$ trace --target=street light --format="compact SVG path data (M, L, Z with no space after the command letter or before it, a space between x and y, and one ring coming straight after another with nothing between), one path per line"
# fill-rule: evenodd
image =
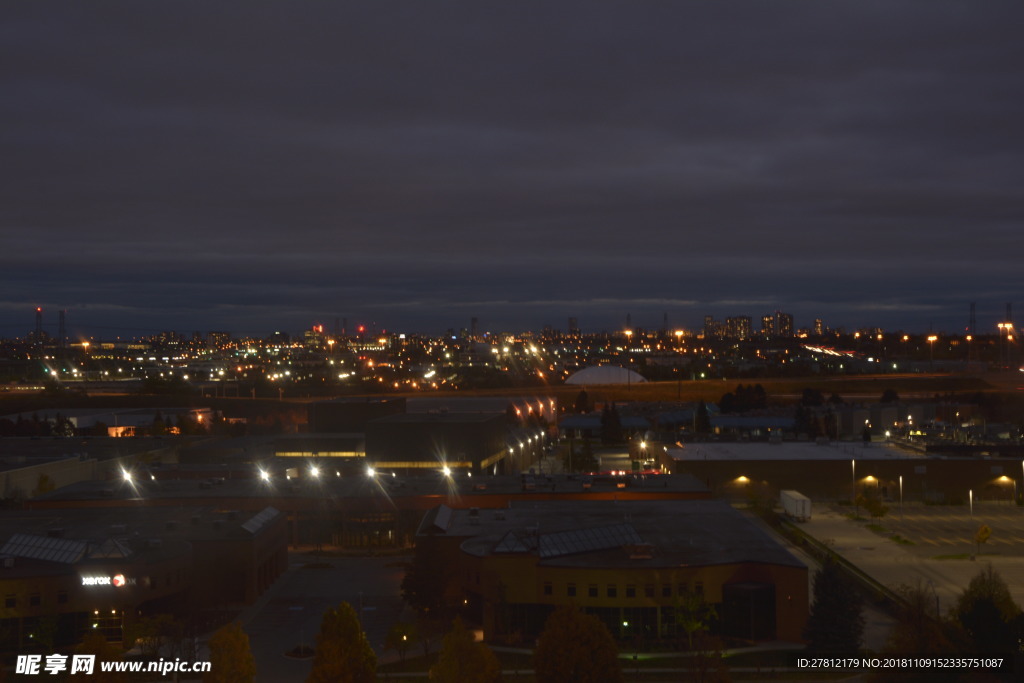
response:
M938 337L937 335L930 335L926 338L929 343L930 351L930 369L933 370L934 368L934 342L937 341Z
M900 507L900 512L901 522L903 519L903 477L901 474L899 477L899 485Z
M855 469L855 459L851 459L851 502L854 502L855 506L855 517L857 513L856 494L856 487L855 480L856 482Z

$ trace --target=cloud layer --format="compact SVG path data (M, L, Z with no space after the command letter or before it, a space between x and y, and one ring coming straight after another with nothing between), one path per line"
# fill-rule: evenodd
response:
M704 315L760 314L778 308L795 312L799 326L818 316L830 324L963 329L970 301L979 303L979 323L1000 318L1004 302L1020 301L1019 254L1024 166L1021 11L1017 3L891 2L779 3L446 3L242 4L176 3L17 5L0 29L0 63L7 64L0 110L3 180L0 184L0 230L4 238L0 335L29 330L33 306L70 308L73 319L106 335L117 329L296 329L338 317L430 332L467 325L471 314L492 330L564 324L574 314L586 330L619 327L630 312L635 325L698 325Z

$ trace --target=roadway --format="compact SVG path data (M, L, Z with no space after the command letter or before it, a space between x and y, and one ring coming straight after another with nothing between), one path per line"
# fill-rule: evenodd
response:
M289 570L256 603L245 610L239 617L249 638L252 651L256 659L257 681L276 682L305 680L311 668L312 659L296 659L285 656L286 651L303 643L314 648L323 613L344 601L361 613L364 630L378 658L387 655L384 645L388 630L401 619L413 620L401 597L400 586L404 571L399 564L408 558L401 556L316 559L309 555L291 554ZM305 567L310 563L316 567Z

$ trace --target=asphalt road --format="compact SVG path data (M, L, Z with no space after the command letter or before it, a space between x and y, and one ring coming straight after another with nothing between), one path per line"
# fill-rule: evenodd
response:
M404 569L397 565L405 559L401 557L361 558L341 558L328 560L329 568L302 568L311 558L292 554L290 568L260 601L241 615L257 664L257 682L272 683L304 680L310 671L311 660L297 660L285 656L285 652L301 644L314 646L322 616L327 609L344 601L361 611L364 630L379 658L384 652L384 642L388 631L394 623L403 618L404 605L399 591Z

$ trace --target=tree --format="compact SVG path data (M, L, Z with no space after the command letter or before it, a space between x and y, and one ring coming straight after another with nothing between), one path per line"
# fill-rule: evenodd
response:
M172 615L163 613L141 618L134 622L127 635L128 642L138 646L145 656L155 657L159 655L166 643L171 651L179 651L181 642L185 639L185 629L184 624L176 619Z
M703 634L709 629L712 622L717 616L714 607L706 603L702 594L694 592L688 592L676 599L674 606L675 623L687 635L687 650L694 650L694 637Z
M574 412L579 414L588 413L590 409L589 406L589 397L587 393L584 389L581 389L575 400L574 407Z
M883 392L880 398L879 402L884 404L887 403L895 403L899 402L899 398L898 394L895 389L890 388L886 388Z
M835 561L830 559L815 573L813 590L814 602L805 629L804 636L808 641L808 651L821 654L856 653L860 649L864 627L864 618L862 612L862 599L852 582Z
M719 638L702 633L696 640L692 649L692 656L687 658L686 662L689 673L689 680L699 681L703 683L725 683L731 680L725 661L723 643Z
M818 423L817 416L802 403L798 403L794 415L794 429L798 434L803 433L813 439L820 435L820 429Z
M884 517L887 513L889 508L882 501L877 495L867 495L863 493L858 495L855 500L855 504L864 508L870 514L872 518L879 518Z
M316 646L312 669L307 679L307 683L372 683L375 679L377 659L362 629L354 609L346 602L342 602L338 607L329 609L323 616Z
M701 399L696 409L694 417L694 432L697 434L707 434L711 432L711 426L709 412L705 402Z
M1017 651L1021 617L1021 609L1013 599L1005 582L999 574L990 565L972 579L959 598L953 611L954 616L968 634L977 652L992 653Z
M436 617L443 615L451 605L453 593L457 588L450 573L437 570L446 564L437 544L427 539L416 544L412 561L406 565L406 571L401 584L402 595L406 602L419 613Z
M908 653L951 656L959 650L948 623L944 623L940 618L936 596L933 588L918 580L915 584L895 586L895 591L902 599L897 605L896 620L892 628L887 642L882 651L884 654L903 655ZM927 669L907 669L900 672L901 681L928 683L936 680L936 671ZM881 683L891 680L891 672L880 670L874 679Z
M602 412L601 421L601 440L603 444L615 444L622 443L624 439L621 420L614 402L610 406L606 404Z
M121 650L107 641L104 635L97 630L93 629L88 631L76 650L77 654L84 654L95 655L96 662L113 662L122 660ZM128 680L126 672L104 671L96 664L92 675L86 678L91 683L121 683Z
M405 654L419 636L417 628L414 623L406 622L398 622L391 627L386 638L385 646L398 652L400 661L404 661Z
M811 388L803 389L800 403L806 406L813 407L822 406L825 402L824 396L820 390Z
M565 605L557 608L548 618L538 640L534 655L535 679L540 683L561 683L568 680L577 683L614 683L622 681L622 672L616 644L605 625L596 616L584 614L573 605Z
M592 472L597 470L599 465L591 444L589 439L583 439L579 452L571 452L572 446L570 443L570 450L567 454L564 464L566 471Z
M501 679L500 665L495 655L484 643L476 643L472 633L466 629L460 619L456 618L450 631L445 636L437 662L429 671L430 678L441 683L493 683Z
M204 683L250 683L255 680L256 670L255 661L250 646L249 637L243 630L240 622L236 621L225 625L216 631L210 639L209 645L211 669L203 677Z

